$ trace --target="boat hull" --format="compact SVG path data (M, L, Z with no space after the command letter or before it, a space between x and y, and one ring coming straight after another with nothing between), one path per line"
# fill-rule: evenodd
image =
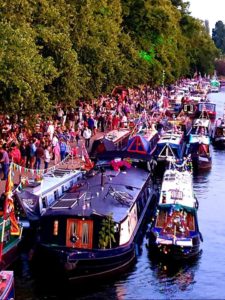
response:
M178 245L174 243L170 240L167 241L168 243L171 242L171 244L161 243L156 243L156 238L152 235L153 236L149 238L149 249L154 253L155 253L163 259L167 260L173 260L178 261L190 259L196 257L200 252L201 251L200 246L200 236L196 237L192 239L192 246Z
M38 257L35 258L37 264L41 262L48 269L52 276L56 275L57 276L61 276L67 281L77 283L86 281L95 280L101 278L101 279L112 278L114 274L119 274L128 268L135 262L136 256L135 247L135 243L120 248L102 252L100 251L85 251L87 252L77 250L69 251L58 250L54 251L47 247L41 246L38 251ZM47 276L47 272L45 275Z
M13 271L1 271L0 274L0 299L3 300L15 299L14 281L14 276Z
M211 169L212 165L212 158L210 157L205 157L197 156L192 158L193 164L194 169L197 170L207 170Z
M213 141L213 145L218 148L223 149L225 149L225 137L215 137Z

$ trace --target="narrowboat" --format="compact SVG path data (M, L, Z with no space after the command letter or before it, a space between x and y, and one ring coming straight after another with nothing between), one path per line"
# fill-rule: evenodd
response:
M216 93L220 91L220 82L215 78L211 80L210 83L210 90L211 94L212 92L216 92Z
M215 127L214 132L212 138L213 145L218 148L224 149L225 147L225 126L224 122L223 123L222 121L220 125L216 124Z
M209 118L207 117L203 117L202 115L202 117L195 119L194 119L191 133L194 134L200 135L204 135L210 137L212 136L213 128L212 124Z
M29 228L29 222L38 221L43 211L58 200L61 196L79 180L82 176L83 171L77 170L73 170L61 168L56 168L44 174L37 180L37 178L34 179L22 178L21 182L18 186L14 192L14 198L21 208L24 214L24 220L21 219L22 222L27 222Z
M154 156L157 162L157 169L164 171L165 169L168 165L171 160L183 160L183 157L185 153L186 145L184 134L182 131L178 131L176 134L173 129L172 131L168 131L161 136L157 144L157 146L155 151Z
M20 244L23 230L23 227L18 219L19 219L19 215L17 213L16 205L14 205L14 201L12 195L12 189L13 183L11 177L11 166L9 169L8 179L6 181L6 185L5 192L1 194L0 201L0 270L4 270L10 267L20 256L19 245Z
M7 219L2 216L4 215L0 216L0 235L2 240L0 243L1 243L0 258L0 270L6 269L10 267L19 257L20 256L19 249L19 243L21 242L22 228L16 218L11 216L7 216ZM11 230L14 226L18 227L18 233L14 234L15 233Z
M90 156L92 159L102 155L103 153L108 152L114 153L116 151L120 151L124 150L127 146L127 145L131 132L129 129L123 128L122 129L109 131L107 134L101 136L93 142L92 147L90 154Z
M221 117L216 120L213 130L212 138L212 142L215 147L223 149L225 148L225 105L224 108L223 116L221 119Z
M197 105L195 101L191 101L187 103L184 103L183 105L183 109L182 107L184 114L193 119L195 117L197 108Z
M197 108L195 116L196 118L200 117L203 113L211 120L215 120L216 116L216 104L208 101L204 102L200 102L197 104Z
M11 300L15 299L14 279L14 273L13 271L3 270L4 271L0 271L0 299L3 300Z
M156 252L161 258L166 259L180 260L189 259L196 256L200 251L200 243L203 239L199 230L197 215L198 202L193 192L192 175L189 167L183 167L183 165L178 168L165 170L161 189L159 203L149 231L148 230L149 245L150 251Z
M190 137L189 142L187 146L187 154L191 156L193 164L194 169L197 170L206 170L210 169L212 165L212 161L211 148L210 146L211 144L209 136L195 134L191 134Z
M159 134L157 130L156 130L154 126L151 127L153 128L145 128L140 130L134 135L129 139L126 151L127 151L128 155L129 153L133 153L143 155L147 155L152 156L156 148L157 144L159 140Z
M157 204L157 195L153 188L150 173L144 165L137 160L123 159L115 159L111 161L102 161L97 163L94 169L90 171L61 197L59 197L58 201L49 206L41 216L40 221L40 232L39 241L33 261L34 268L38 274L38 269L49 271L51 277L63 275L64 279L75 282L104 278L121 272L135 261L136 254L135 249L139 238L141 234L141 229L144 221L150 217Z

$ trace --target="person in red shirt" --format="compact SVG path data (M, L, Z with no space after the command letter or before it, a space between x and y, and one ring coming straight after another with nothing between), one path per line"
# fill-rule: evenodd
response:
M112 121L112 125L113 129L119 129L120 121L120 117L118 113L114 115Z
M20 164L21 162L21 154L20 150L16 145L14 142L11 145L11 150L9 152L9 157L13 163L14 162L16 164Z

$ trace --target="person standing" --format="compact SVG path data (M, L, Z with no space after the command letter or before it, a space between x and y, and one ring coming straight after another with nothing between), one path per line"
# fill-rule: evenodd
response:
M91 131L88 127L85 127L83 132L83 136L85 140L85 147L88 148L89 148L90 144L90 140L92 132Z
M65 159L66 153L66 144L64 140L62 139L60 139L59 145L60 149L60 153L61 161Z
M34 166L34 168L39 170L41 165L41 160L44 156L44 148L42 144L40 143L39 143L36 150L35 157L36 155L36 160Z
M46 172L47 170L49 165L50 159L51 161L51 156L50 151L51 147L49 146L45 146L44 153L44 168Z
M1 158L0 162L2 167L3 176L2 180L7 180L9 168L9 157L8 153L5 149L4 145L2 145L0 149Z

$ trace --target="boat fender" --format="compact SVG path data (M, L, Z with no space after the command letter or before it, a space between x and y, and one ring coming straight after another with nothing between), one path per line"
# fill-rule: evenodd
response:
M194 194L194 197L196 201L195 208L198 209L199 207L199 202L196 196Z

